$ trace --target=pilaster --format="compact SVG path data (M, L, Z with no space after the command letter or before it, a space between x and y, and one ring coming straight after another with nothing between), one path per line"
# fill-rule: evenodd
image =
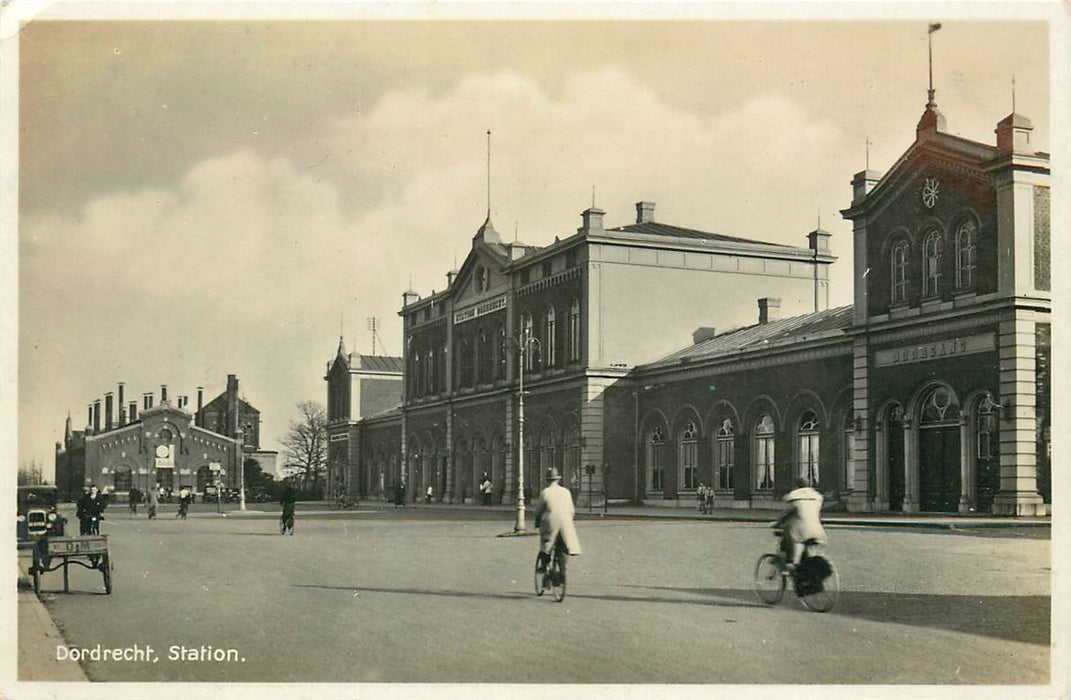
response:
M853 343L853 382L852 413L854 424L854 433L852 443L853 483L849 484L848 507L851 512L868 512L873 508L868 496L870 489L870 472L868 462L870 438L869 427L869 352L868 343L865 337L855 339Z
M1044 515L1047 509L1037 490L1036 446L1037 430L1036 399L1036 330L1035 311L1015 309L999 324L1000 402L1002 406L1000 432L1000 490L994 500L993 509L994 514L1019 515Z

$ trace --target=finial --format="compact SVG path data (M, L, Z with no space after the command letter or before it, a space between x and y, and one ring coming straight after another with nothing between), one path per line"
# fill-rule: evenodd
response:
M486 133L487 135L487 217L490 218L491 212L491 132L489 128Z
M868 137L865 143L866 161L866 165L865 169L869 171L869 149L872 144Z
M595 209L595 193L596 189L594 183L592 186L592 202L591 207Z
M932 58L932 34L941 29L941 23L930 23L928 29L928 48L929 78L928 103L933 103L935 94L933 83Z
M1014 114L1016 109L1016 105L1015 82L1015 77L1013 73L1012 78L1012 113Z

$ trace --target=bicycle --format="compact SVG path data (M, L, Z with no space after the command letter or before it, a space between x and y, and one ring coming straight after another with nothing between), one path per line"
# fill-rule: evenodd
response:
M545 569L541 568L543 556L542 551L537 555L534 578L536 596L542 596L544 592L549 590L553 592L553 596L556 602L562 602L565 596L566 588L566 564L568 552L563 539L559 536L556 541Z
M794 591L801 604L807 609L816 612L828 612L834 607L839 596L839 576L831 560L821 553L822 545L814 539L807 541L799 565L789 569L787 558L782 551L762 555L756 564L754 582L756 594L762 602L771 605L777 604L782 599L788 580L792 581ZM780 541L782 534L781 530L775 530L774 535Z
M288 534L293 536L294 530L294 510L292 505L288 507L284 505L280 520L280 534L284 535Z

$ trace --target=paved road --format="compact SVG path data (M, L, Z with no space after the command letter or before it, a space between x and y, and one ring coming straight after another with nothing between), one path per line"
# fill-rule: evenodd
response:
M513 526L509 515L451 514L372 508L347 513L300 516L295 536L279 536L274 519L198 514L184 522L168 517L152 522L114 512L106 523L115 563L113 596L104 596L99 574L75 570L72 594L44 594L45 604L72 647L153 647L158 661L89 662L84 665L91 680L491 682L992 684L1048 682L1050 541L1015 528L974 534L866 528L831 528L831 553L840 569L843 593L834 613L807 613L789 596L776 608L759 605L749 587L754 560L774 542L761 524L681 521L594 520L579 524L585 554L571 561L568 597L562 605L531 593L535 537L496 537ZM170 661L167 650L174 645L236 650L240 661ZM59 574L48 575L45 589L62 586Z

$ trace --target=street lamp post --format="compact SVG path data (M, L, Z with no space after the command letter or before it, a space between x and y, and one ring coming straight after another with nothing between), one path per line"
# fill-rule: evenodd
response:
M514 340L518 349L518 368L519 386L518 409L518 467L517 516L514 531L519 532L525 529L524 476L524 387L525 356L532 350L531 346L533 342L538 349L540 340L532 336L523 333L519 340Z
M239 478L239 511L246 511L246 497L244 485L244 465L243 460L244 456L243 443L243 430L240 425L237 429L236 459Z

